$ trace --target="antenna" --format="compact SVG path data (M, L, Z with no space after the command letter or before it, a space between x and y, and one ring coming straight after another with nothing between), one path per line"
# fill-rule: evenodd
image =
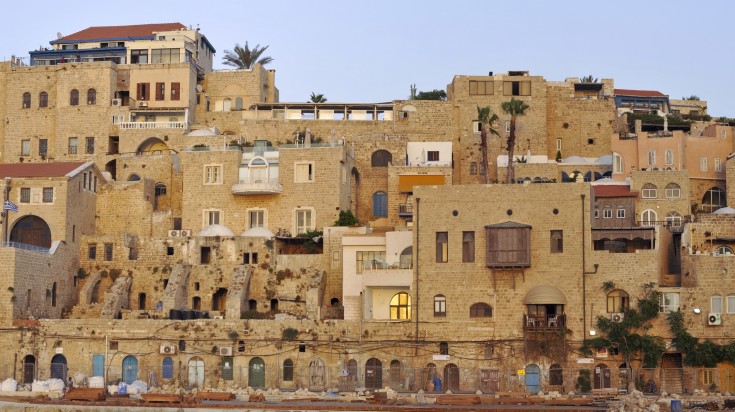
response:
M63 36L61 32L57 32L57 39L61 39Z

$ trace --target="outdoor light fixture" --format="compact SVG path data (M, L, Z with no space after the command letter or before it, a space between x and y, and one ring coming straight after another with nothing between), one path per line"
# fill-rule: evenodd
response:
M589 332L590 336L595 336L596 334L596 330L592 329L590 329Z
M699 307L695 307L694 306L693 311L695 314L699 314L701 313L701 309Z

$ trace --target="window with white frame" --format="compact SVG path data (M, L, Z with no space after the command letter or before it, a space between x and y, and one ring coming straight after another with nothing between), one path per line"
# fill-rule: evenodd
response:
M248 209L248 228L265 227L266 225L266 211L263 209Z
M732 256L734 253L732 248L726 245L725 245L717 247L714 251L714 255L717 256Z
M624 208L621 208L617 209L617 218L625 218L625 210Z
M721 158L715 158L714 161L714 171L717 172L722 172L721 162Z
M679 213L675 211L670 211L672 212L667 213L666 218L665 216L666 225L670 227L680 227L682 223L682 217Z
M482 124L478 121L473 121L472 124L472 129L473 133L481 133L482 129Z
M665 188L665 197L668 199L676 199L680 198L681 190L679 185L675 183L669 183Z
M603 211L603 218L612 218L612 209L610 208L605 208Z
M204 184L222 184L222 165L204 165Z
M713 295L710 300L711 304L710 307L710 312L713 313L722 313L723 311L723 300L722 296L718 295Z
M295 163L294 168L295 175L294 176L294 180L296 183L313 182L314 180L314 162L303 162L301 163Z
M648 153L648 165L651 166L655 166L656 164L656 151L654 150L649 150Z
M508 120L506 121L505 122L505 129L506 133L510 133L511 122L512 121Z
M295 209L295 228L294 235L296 235L314 230L315 228L315 223L314 208L303 208L301 209Z
M670 166L674 164L674 159L673 150L669 149L668 148L665 152L665 165Z
M679 293L675 292L660 293L659 304L659 312L666 313L675 312L679 310Z
M31 148L31 144L29 139L26 139L21 141L21 156L29 156L30 154Z
M220 219L220 210L212 209L203 210L203 226L206 226L214 224L220 224L221 220Z
M643 211L641 215L641 219L642 225L648 227L653 226L656 224L657 218L657 214L654 210L650 209Z
M562 139L558 138L556 140L556 149L557 151L561 151L562 149Z
M653 199L657 198L657 187L651 183L643 185L641 192L642 198L647 199Z
M613 173L622 173L624 172L623 168L624 162L623 163L623 158L620 154L616 153L613 153Z
M700 170L703 171L707 171L708 169L708 161L707 157L700 157Z
M735 313L735 294L731 294L727 296L727 314L731 314Z

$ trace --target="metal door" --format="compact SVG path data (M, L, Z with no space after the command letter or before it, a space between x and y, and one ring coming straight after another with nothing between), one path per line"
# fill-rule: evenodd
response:
M594 389L605 389L611 387L611 372L608 366L604 364L600 364L595 367Z
M138 377L138 362L136 357L129 355L123 359L122 366L122 379L125 383L130 384L135 381Z
M23 379L22 383L31 383L35 380L36 376L36 359L34 355L26 355L23 360Z
M541 390L540 383L540 367L534 364L529 364L525 369L525 381L526 391L532 393L536 393Z
M264 362L261 358L257 357L250 360L248 370L248 385L253 388L261 388L265 387L265 366Z
M379 359L375 358L371 358L366 362L365 373L365 387L369 389L382 389L382 363Z
M103 377L104 375L104 355L94 355L93 358L93 376L99 377Z
M52 358L50 368L50 378L60 379L66 383L67 377L67 361L65 357L61 354L57 354Z
M188 365L188 380L189 386L193 386L200 387L204 385L204 362L200 357L194 357L189 360Z
M460 371L457 365L451 363L444 366L444 384L443 389L455 391L459 390L460 384Z

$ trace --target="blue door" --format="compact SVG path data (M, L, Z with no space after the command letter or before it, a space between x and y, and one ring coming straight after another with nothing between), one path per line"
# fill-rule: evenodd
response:
M100 377L104 376L104 355L94 355L93 358L93 376Z
M122 364L122 379L125 383L130 384L135 381L138 377L138 360L133 356L131 355L124 358Z
M525 381L526 391L532 393L536 393L541 390L540 383L540 367L534 364L529 364L525 369Z
M377 192L373 194L373 217L387 217L387 193L380 191L382 192Z

